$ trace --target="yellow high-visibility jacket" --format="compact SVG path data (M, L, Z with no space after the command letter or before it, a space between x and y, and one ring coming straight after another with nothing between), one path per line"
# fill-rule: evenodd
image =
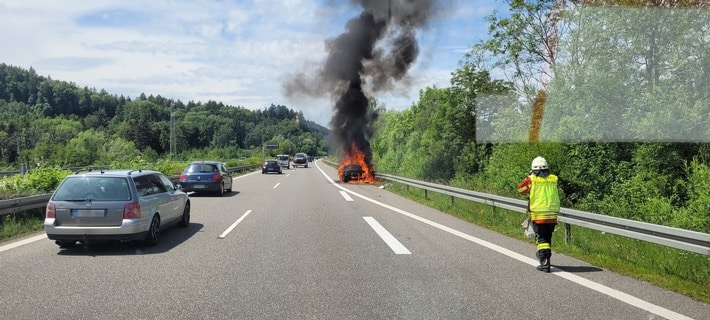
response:
M556 223L558 213L560 209L560 201L558 187L558 179L556 175L551 174L544 178L533 175L530 176L531 183L529 195L530 203L529 201L530 218L537 223Z

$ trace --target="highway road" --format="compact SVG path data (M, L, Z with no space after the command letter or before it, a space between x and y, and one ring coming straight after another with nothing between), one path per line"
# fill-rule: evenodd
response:
M307 168L285 170L283 175L254 173L235 178L234 191L222 197L192 194L192 221L188 229L165 229L158 246L147 248L132 244L102 244L86 250L80 246L63 251L42 233L0 244L0 317L4 319L640 319L710 319L709 305L559 254L553 255L553 271L548 274L535 270L534 244L504 236L392 194L376 185L340 184L334 168L318 161Z

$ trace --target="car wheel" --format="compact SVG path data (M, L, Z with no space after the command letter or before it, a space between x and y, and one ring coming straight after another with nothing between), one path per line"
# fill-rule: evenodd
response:
M222 195L223 197L225 193L224 186L225 185L220 185L220 191L219 189L218 193L221 198Z
M187 202L183 211L181 220L178 224L179 227L184 228L188 227L190 222L190 204L191 203Z
M160 219L158 215L157 214L153 216L148 232L145 239L143 241L146 246L155 246L158 242L160 238Z
M76 243L76 241L69 241L57 240L55 243L61 248L65 249L68 248L74 247Z

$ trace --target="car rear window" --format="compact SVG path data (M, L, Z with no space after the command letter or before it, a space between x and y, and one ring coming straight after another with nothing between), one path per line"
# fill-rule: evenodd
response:
M74 201L90 199L100 201L126 201L131 199L129 186L126 178L122 177L89 176L87 177L68 177L58 188L54 194L52 199L56 201Z
M212 164L192 164L188 166L185 171L189 173L201 173L218 172L217 166Z
M287 156L279 155L281 156L277 156L276 159L279 160L287 160L290 158Z

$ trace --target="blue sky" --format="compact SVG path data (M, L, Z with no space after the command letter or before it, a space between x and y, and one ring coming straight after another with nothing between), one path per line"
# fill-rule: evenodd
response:
M23 68L34 68L38 74L88 87L134 98L143 93L178 99L184 102L212 100L252 109L262 109L272 104L279 104L303 112L307 119L327 125L333 113L329 98L289 100L282 93L281 84L287 75L301 71L304 65L322 62L325 56L324 41L343 32L345 22L360 13L361 9L348 1L321 0L183 1L166 0L148 1L113 0L91 1L0 0L0 62ZM403 110L418 100L418 91L430 86L449 87L450 76L469 47L487 36L487 24L484 19L500 2L480 0L454 0L432 20L431 26L418 34L420 55L409 73L413 80L411 84L397 86L391 93L378 93L375 97L389 109Z

